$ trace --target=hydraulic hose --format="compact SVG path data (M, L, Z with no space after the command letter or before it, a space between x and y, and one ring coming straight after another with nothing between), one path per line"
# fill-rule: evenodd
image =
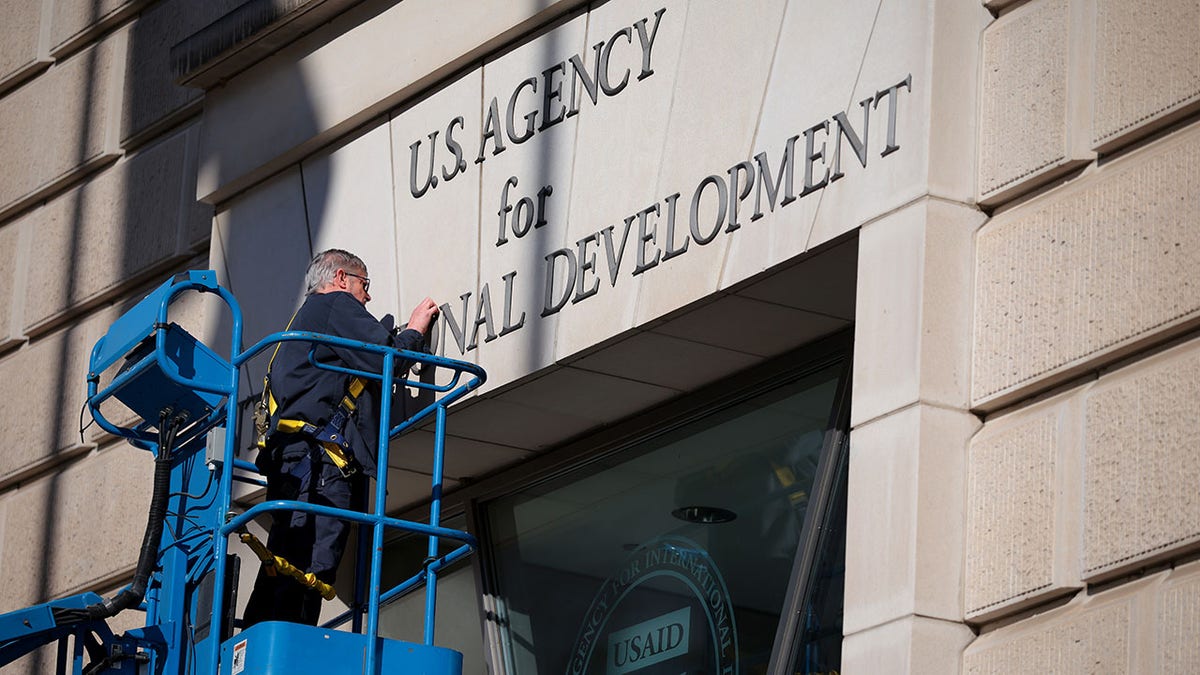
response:
M171 455L178 430L188 420L186 411L172 417L170 410L164 410L160 416L159 433L159 446L155 464L152 493L147 524L134 577L130 585L111 598L80 609L51 608L56 625L62 626L68 624L109 618L126 609L140 605L145 595L150 577L156 564L167 512L170 490Z

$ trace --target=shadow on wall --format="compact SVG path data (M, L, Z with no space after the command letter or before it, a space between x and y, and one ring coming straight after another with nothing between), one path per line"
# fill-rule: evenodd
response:
M202 92L174 84L169 57L170 47L246 1L242 0L159 0L141 3L140 14L91 42L118 39L121 31L128 31L127 61L106 67L97 49L85 45L78 53L63 54L59 60L83 59L80 117L71 122L78 130L72 165L84 166L105 127L117 129L125 157L89 176L81 186L49 198L47 203L62 199L64 254L55 260L35 260L30 264L52 266L66 304L74 307L93 302L97 276L113 282L117 312L140 299L146 284L156 285L176 271L207 266L206 252L214 263L220 252L211 207L195 202ZM151 459L127 473L100 470L79 480L68 480L63 473L95 470L99 466L93 453L80 462L60 464L49 471L38 507L42 528L30 532L29 555L40 556L30 579L19 579L38 603L81 589L75 583L101 584L89 590L107 594L128 579L114 579L105 562L136 558L146 517L145 504L139 503L118 522L101 523L90 520L106 511L100 504L92 514L71 507L97 496L116 495L129 488L126 481L150 479ZM47 409L30 415L25 425L46 430L42 435L54 449L79 448L77 425L84 381L81 369L95 340L106 330L103 306L42 339L55 340L50 369L35 378L52 392ZM276 305L287 305L298 295L304 267L276 259L271 246L255 252L256 265L247 269L243 287L287 288L289 292L275 296ZM50 645L13 664L14 670L32 673L52 672L56 657ZM65 579L71 558L90 559L87 547L105 537L90 579ZM82 26L110 20L114 12L111 0L81 0ZM307 221L303 218L288 227L279 228L272 236L297 237L308 247ZM123 81L109 70L124 67L124 90L120 105L108 105L110 83ZM311 106L298 106L292 123L316 130ZM97 119L97 115L117 115L117 120ZM253 227L258 224L237 222L237 227ZM114 496L114 503L134 503Z

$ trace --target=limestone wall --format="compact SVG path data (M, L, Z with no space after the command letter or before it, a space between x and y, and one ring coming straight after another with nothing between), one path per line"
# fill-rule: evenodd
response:
M969 445L963 612L981 634L964 652L963 672L1196 672L1200 654L1195 648L1195 564L1189 564L1200 538L1197 378L1200 374L1200 278L1199 126L1192 115L1200 104L1200 3L1189 0L1140 3L1117 0L1033 0L1023 3L984 3L1001 13L983 33L977 200L992 212L975 238L971 405L986 421Z
M91 428L80 435L79 423L90 349L120 311L173 271L207 266L213 209L194 200L202 93L176 86L169 71L169 47L238 4L237 0L23 0L0 3L0 184L0 423L5 431L0 444L0 613L87 589L108 595L125 584L134 569L149 500L152 463L148 455ZM53 659L35 655L5 668L5 672L50 672ZM185 323L195 324L200 314L191 310Z

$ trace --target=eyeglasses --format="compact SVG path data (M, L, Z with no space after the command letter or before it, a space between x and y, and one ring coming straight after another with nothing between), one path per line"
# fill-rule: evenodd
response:
M356 274L343 270L344 273L348 276L357 278L361 280L363 284L363 291L369 293L370 279L365 276Z

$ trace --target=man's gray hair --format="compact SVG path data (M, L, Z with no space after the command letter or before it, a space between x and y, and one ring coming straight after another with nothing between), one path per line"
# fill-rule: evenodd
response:
M338 269L344 269L351 272L360 273L365 276L367 271L366 264L357 256L342 249L328 249L315 255L308 266L305 279L306 288L305 295L311 295L333 282Z

